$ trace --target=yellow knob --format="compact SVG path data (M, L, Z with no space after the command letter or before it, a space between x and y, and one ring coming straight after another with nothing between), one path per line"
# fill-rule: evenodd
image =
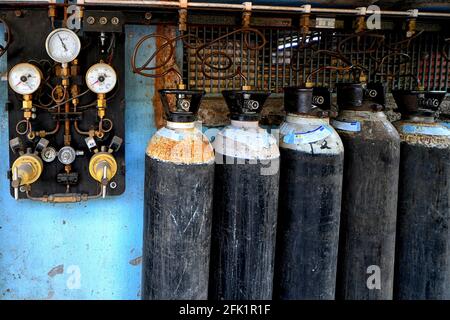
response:
M109 181L116 175L117 171L117 163L113 155L107 152L99 152L94 155L91 159L89 165L89 172L92 178L97 181L101 183L104 177L105 171L106 169L106 179Z
M42 173L43 169L43 163L41 159L37 155L31 154L25 154L16 159L12 166L12 170L13 174L17 171L17 177L20 181L20 185L28 185L33 183L37 181Z

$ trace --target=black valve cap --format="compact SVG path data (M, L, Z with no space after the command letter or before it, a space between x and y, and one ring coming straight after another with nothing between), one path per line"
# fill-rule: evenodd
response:
M312 108L313 88L296 87L284 87L284 107L286 112L296 114L306 114L310 112Z
M260 118L260 114L263 108L264 104L271 93L270 91L246 90L223 90L222 94L228 107L230 111L230 120L247 121L258 121Z
M192 90L170 89L163 89L159 91L166 117L167 121L178 122L192 122L197 120L197 115L202 99L206 92L202 90ZM176 101L175 106L170 106L168 96L170 95L175 95Z
M337 102L338 106L342 109L360 107L362 106L364 94L364 89L361 83L336 83L337 93Z
M425 92L427 91L405 90L393 90L392 92L393 96L398 108L399 112L403 115L434 115L438 110L442 102L445 97L446 93L445 91L433 91Z
M313 89L312 104L322 110L330 110L332 105L332 91L330 88L324 87L314 87Z
M364 102L372 103L383 107L381 109L385 108L386 102L386 87L384 83L378 82L374 82L372 83L368 83L366 89L365 91L364 89Z

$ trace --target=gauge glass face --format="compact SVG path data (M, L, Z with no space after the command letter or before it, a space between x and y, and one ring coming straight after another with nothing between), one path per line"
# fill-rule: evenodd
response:
M76 59L81 49L81 44L79 39L77 35L72 31L68 29L64 28L60 28L55 30L51 32L47 38L46 43L46 47L48 55L55 61L61 63L67 63L72 61Z
M8 75L8 81L11 89L17 93L22 95L26 95L34 93L39 87L41 83L41 73L39 69L35 66L31 64L25 63L20 63L13 67L10 71Z
M117 81L117 77L116 73L112 67L107 64L102 63L98 63L89 68L86 74L86 82L89 89L95 93L100 94L105 94L111 91L115 86Z

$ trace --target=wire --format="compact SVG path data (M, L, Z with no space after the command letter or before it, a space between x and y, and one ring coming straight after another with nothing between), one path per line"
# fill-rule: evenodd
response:
M265 36L262 32L257 29L248 27L237 29L221 36L197 48L195 54L201 62L201 69L204 76L209 79L220 80L232 79L239 75L243 79L246 84L247 79L242 72L240 66L236 67L234 72L230 74L221 76L216 76L212 75L212 72L223 72L231 69L234 65L233 60L229 54L225 51L219 51L210 49L209 53L205 55L202 53L205 49L210 48L215 44L229 37L238 33L243 33L244 45L244 49L255 51L261 50L267 43ZM261 39L261 44L250 45L250 35L252 32ZM218 65L213 65L212 62L214 57L218 57ZM226 61L224 65L219 62ZM206 68L210 69L208 74ZM224 59L220 59L223 55Z
M5 27L5 36L6 34L5 41L6 41L5 45L0 45L0 57L1 57L5 54L9 47L11 42L12 37L11 36L11 30L9 26L6 22L6 21L0 18L0 23L2 23Z

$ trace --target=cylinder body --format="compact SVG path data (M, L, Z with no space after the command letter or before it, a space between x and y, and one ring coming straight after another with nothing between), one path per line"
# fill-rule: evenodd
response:
M336 296L340 299L356 300L379 299L392 299L393 289L396 218L397 214L398 182L400 147L400 141L398 133L382 112L344 110L340 112L339 117L331 123L337 130L343 142L345 151L343 188L337 284Z
M395 299L450 299L450 236L449 232L450 216L450 129L434 122L429 123L414 121L400 121L395 124L400 134L401 140L401 158L400 169L396 259L395 288Z
M145 186L144 223L143 275L142 299L207 299L209 270L213 188L214 178L214 155L212 147L207 138L191 123L169 123L167 127L160 129L151 140L147 148Z
M278 197L279 177L279 151L275 138L265 130L258 127L258 122L232 121L232 125L219 132L214 142L216 157L213 226L211 255L210 298L216 300L258 300L271 299L272 295Z
M309 116L300 116L288 115L285 123L281 125L280 148L281 159L280 172L280 190L275 277L274 286L274 298L281 299L334 299L335 295L337 261L341 204L344 150L341 140L336 132L329 124L329 118L322 119Z

